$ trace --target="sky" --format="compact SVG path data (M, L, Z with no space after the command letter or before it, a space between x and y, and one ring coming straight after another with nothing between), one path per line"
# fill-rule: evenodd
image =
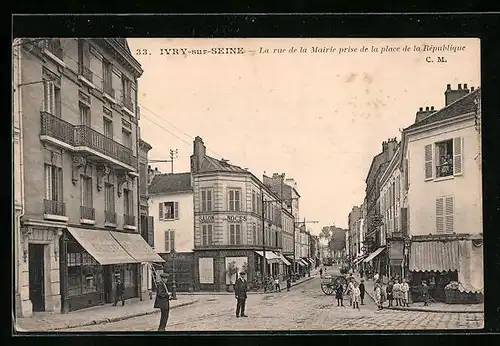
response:
M319 222L307 226L317 235L323 226L334 225L347 229L348 215L353 206L362 204L365 193L365 180L373 157L381 151L382 141L395 137L400 138L400 130L413 124L418 107L433 106L437 109L444 107L444 92L448 83L455 89L458 83L476 87L480 85L480 43L478 39L329 39L197 39L136 38L127 40L133 55L140 62L144 72L139 81L139 96L141 137L153 146L148 159L169 160L169 149L178 149L178 156L174 161L174 172L189 172L194 136L202 136L209 156L227 159L231 163L250 170L260 180L263 174L282 173L296 181L300 195L300 218ZM204 55L191 54L171 55L160 54L162 49L178 48L209 50L213 47L243 47L244 54ZM440 46L466 47L457 52L415 52L412 47L425 44ZM311 47L336 48L333 53L312 53ZM151 164L163 172L170 172L170 163ZM372 46L386 49L384 53L371 51ZM411 48L409 52L400 51L406 45ZM308 48L306 53L300 53L300 47ZM447 62L436 62L441 55ZM286 51L273 53L275 47ZM261 47L271 53L259 53ZM399 46L400 52L388 52ZM360 52L362 46L368 47L366 52ZM425 62L429 56L434 62Z

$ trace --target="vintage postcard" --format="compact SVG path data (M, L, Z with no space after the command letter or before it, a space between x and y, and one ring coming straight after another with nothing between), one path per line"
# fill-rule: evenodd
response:
M148 38L20 38L13 41L13 119L15 216L13 254L15 269L13 316L17 332L199 331L384 330L478 329L484 326L484 305L482 199L480 39L473 38L174 39Z

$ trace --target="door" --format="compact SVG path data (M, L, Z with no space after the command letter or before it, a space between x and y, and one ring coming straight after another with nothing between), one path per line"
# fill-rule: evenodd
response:
M105 300L104 298L105 303L109 303L113 302L112 289L112 275L112 266L108 265L105 265L103 270L103 276L104 294Z
M34 312L45 311L44 288L44 245L38 244L29 244L29 297L32 303Z

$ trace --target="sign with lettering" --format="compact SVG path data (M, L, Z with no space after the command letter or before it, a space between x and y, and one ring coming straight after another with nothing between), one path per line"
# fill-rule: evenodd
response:
M215 216L213 215L203 215L199 216L199 221L202 222L214 222L215 220Z
M228 216L227 216L226 220L229 222L245 222L246 220L246 216L236 215Z

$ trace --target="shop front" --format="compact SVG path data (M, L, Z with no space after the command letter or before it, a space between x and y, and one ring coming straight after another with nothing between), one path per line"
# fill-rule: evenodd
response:
M265 256L266 260L265 261L267 265L266 272L266 276L270 277L271 276L273 277L280 276L280 268L281 260L280 256L275 253L275 252L268 250L269 251L265 251ZM255 251L255 252L260 258L260 260L262 260L264 255L263 256L263 251ZM257 269L260 274L261 270L262 269Z
M125 290L124 299L139 297L141 282L140 263L158 260L156 255L139 234L131 234L101 230L68 227L61 238L61 254L60 259L62 312L68 312L85 308L114 302L116 293L117 278L123 282Z
M291 276L292 272L291 262L282 254L278 252L275 252L275 253L280 259L282 267L281 280L285 280L289 277Z
M403 238L395 233L394 232L392 238L388 239L388 251L386 252L388 257L388 276L391 278L404 278L404 251L405 243Z
M363 264L368 268L368 272L366 273L368 277L373 277L374 273L378 273L380 278L386 271L381 269L383 269L383 261L381 261L381 256L380 256L384 251L387 248L383 247L379 247L378 249L371 253L363 260Z

